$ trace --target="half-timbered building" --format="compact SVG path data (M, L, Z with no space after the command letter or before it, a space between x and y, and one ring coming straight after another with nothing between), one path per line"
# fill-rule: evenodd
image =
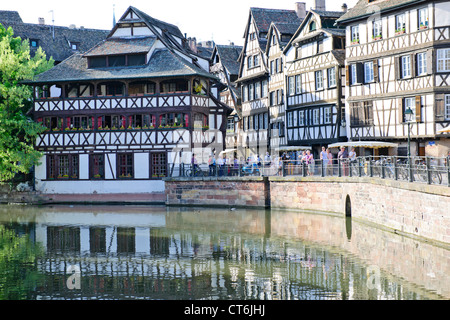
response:
M161 192L165 189L162 178L172 174L177 174L182 162L190 165L193 152L199 163L206 160L213 149L223 149L227 115L230 109L220 102L211 90L211 82L218 80L209 73L209 61L198 56L190 49L184 36L176 26L156 19L133 7L129 7L105 40L83 54L75 54L50 70L40 75L31 83L35 87L34 119L43 123L48 130L37 139L35 146L45 154L36 170L36 189L46 193L138 193Z
M345 29L340 29L335 26L336 19L343 15L343 12L327 11L315 9L311 9L308 13L289 43L284 50L286 57L286 117L287 145L292 146L310 146L317 157L321 146L347 140L346 133L341 120L345 104L343 91L344 69L344 49Z
M449 138L437 132L450 123L450 81L450 3L446 1L399 0L389 1L360 0L357 4L338 20L339 24L346 27L346 110L347 134L351 140L383 140L399 143L398 155L406 155L408 147L408 134L411 138L411 155L421 155L440 156L445 155L450 147ZM413 114L412 122L406 117L407 112Z
M242 117L241 104L241 93L236 83L239 73L239 66L238 59L243 47L232 44L229 45L216 45L212 53L211 60L211 66L210 70L213 75L217 76L220 80L220 85L219 89L221 102L227 105L233 110L230 114L227 119L226 144L226 148L230 150L240 148L241 144L241 125L240 127Z
M266 151L270 148L269 125L269 95L268 84L270 68L267 57L266 48L268 41L267 36L272 22L279 23L298 20L298 18L296 10L288 10L257 8L250 8L250 12L245 31L243 49L239 58L240 66L238 82L240 86L242 95L243 139L243 145L248 151L248 155L264 155ZM273 73L283 73L283 59L280 57L273 66ZM280 95L280 102L283 97Z
M305 3L297 3L297 16L292 20L287 20L283 22L272 22L268 34L267 39L266 54L268 58L269 74L268 86L269 108L269 116L270 144L272 151L280 147L287 146L287 140L285 126L285 74L284 69L279 70L280 67L286 65L283 51L297 30L302 20L306 14Z

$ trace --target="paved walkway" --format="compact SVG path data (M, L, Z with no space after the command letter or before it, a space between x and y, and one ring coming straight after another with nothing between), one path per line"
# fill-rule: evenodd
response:
M43 204L68 203L87 203L91 204L94 203L98 203L105 204L103 203L116 204L165 204L166 197L164 193L139 193L135 194L39 194Z

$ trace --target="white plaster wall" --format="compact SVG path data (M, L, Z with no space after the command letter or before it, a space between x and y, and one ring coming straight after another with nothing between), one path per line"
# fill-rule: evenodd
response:
M84 180L73 180L71 181L36 181L36 190L45 194L122 194L127 193L131 194L140 193L159 193L164 192L164 181L160 180L109 180L111 181L104 180L100 181Z
M135 162L134 169L134 174L136 179L148 179L150 170L149 169L149 154L147 153L135 153L134 156L134 164Z
M80 154L79 157L79 178L82 179L89 179L89 155L87 154Z

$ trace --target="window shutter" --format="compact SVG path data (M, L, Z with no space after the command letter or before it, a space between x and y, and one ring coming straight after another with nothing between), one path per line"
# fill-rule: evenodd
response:
M421 116L421 96L415 96L415 108L416 122L420 122L422 121Z
M426 57L427 71L428 75L432 75L433 74L435 69L434 70L433 55L433 51L434 50L431 49L427 50Z
M356 65L357 73L356 71L357 77L356 82L359 83L364 83L364 65L361 63L357 63Z
M398 98L398 123L404 123L403 106L403 98Z
M374 59L373 62L373 68L374 80L375 82L379 82L379 72L378 59Z
M400 57L394 57L394 65L395 79L398 80L401 78L401 68Z
M410 57L410 63L411 77L415 77L416 75L416 56L415 54L411 54Z
M348 86L350 85L350 70L349 72L350 67L351 66L347 65L345 67L346 84L346 86Z
M442 121L444 120L445 104L445 95L443 94L436 94L435 99L435 117L436 121Z

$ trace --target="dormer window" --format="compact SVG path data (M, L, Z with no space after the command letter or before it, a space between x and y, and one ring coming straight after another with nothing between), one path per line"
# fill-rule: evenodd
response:
M39 45L39 40L35 39L30 39L29 41L31 49L32 48L37 48Z
M79 43L75 42L70 42L71 49L75 51L78 51L79 49Z
M309 31L311 32L316 30L317 28L316 23L317 22L313 21L309 24Z
M89 64L89 68L95 68L116 67L123 67L138 66L145 65L146 61L146 54L131 54L129 55L116 55L106 56L90 57L88 58Z

